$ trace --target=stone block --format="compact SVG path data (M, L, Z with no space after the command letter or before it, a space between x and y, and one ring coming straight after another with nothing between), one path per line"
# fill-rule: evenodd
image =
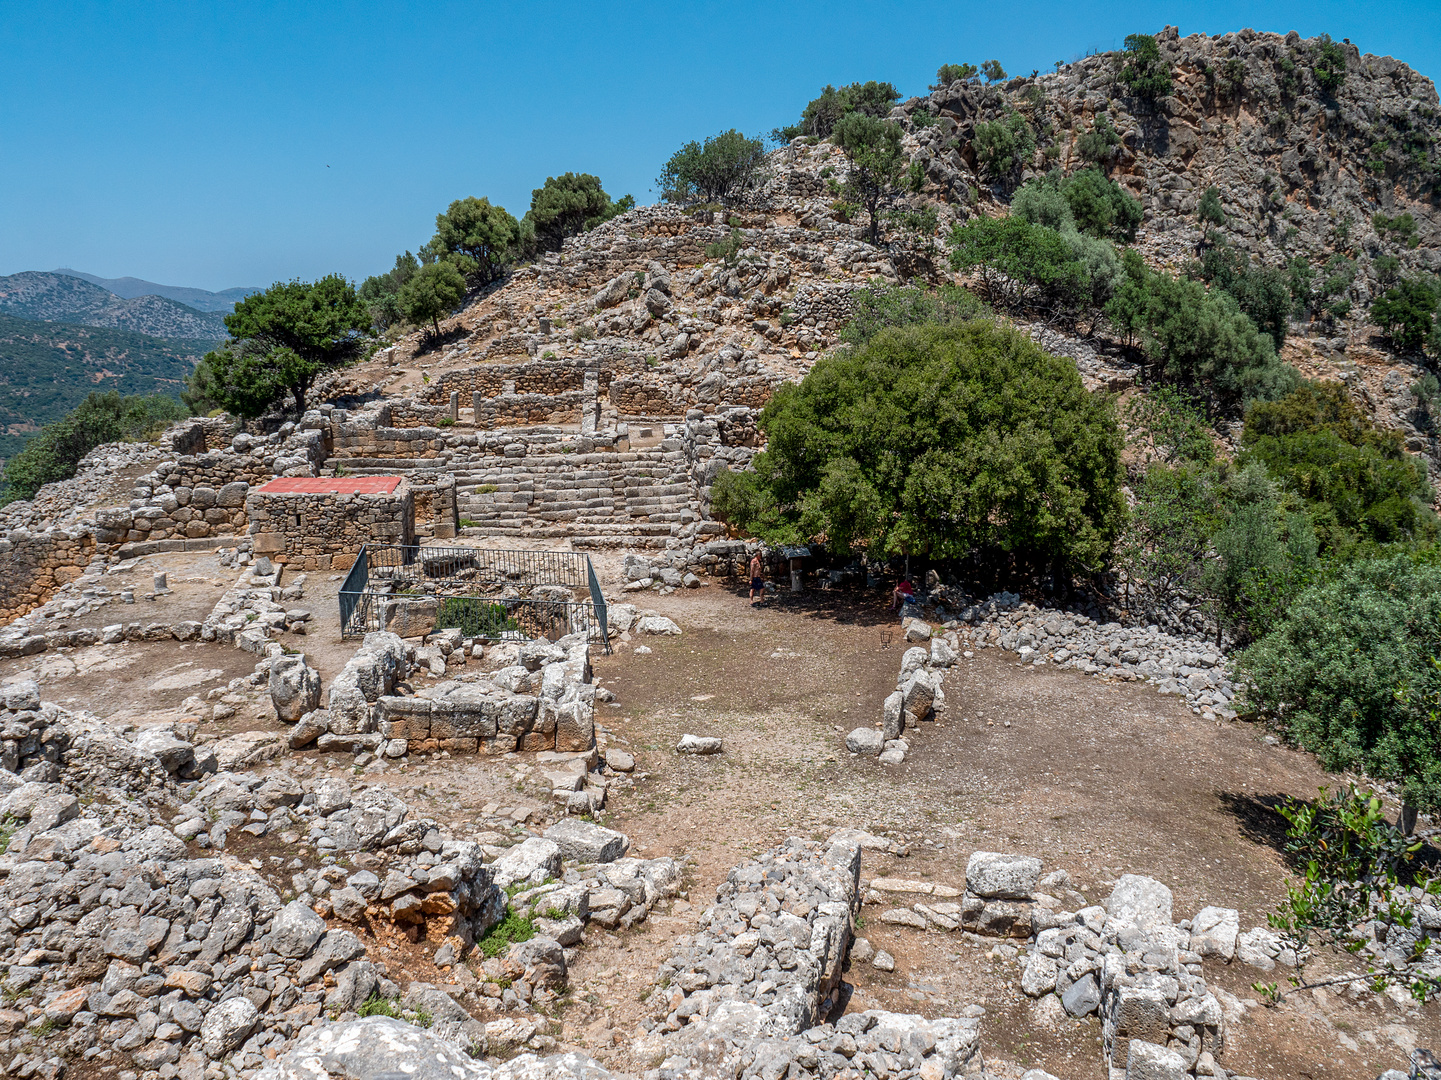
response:
M972 854L967 862L966 877L967 890L976 896L987 899L1028 900L1032 898L1042 867L1041 861L1035 857L979 851Z

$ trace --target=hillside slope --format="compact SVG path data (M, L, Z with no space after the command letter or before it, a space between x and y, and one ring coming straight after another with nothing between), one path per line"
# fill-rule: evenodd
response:
M66 274L27 271L0 278L0 313L27 319L55 321L121 330L158 337L194 339L206 343L219 341L227 335L220 314L198 311L172 300L152 295L126 299L89 282Z
M60 268L52 272L87 281L123 298L130 299L150 295L158 296L181 303L198 311L225 314L233 310L235 303L249 295L261 291L260 287L236 287L215 292L196 288L165 285L129 276L111 279L68 268Z
M1349 295L1359 308L1378 290L1377 256L1396 256L1403 271L1441 271L1441 113L1435 84L1396 59L1361 54L1354 44L1335 43L1345 56L1345 80L1330 94L1318 81L1322 41L1246 30L1215 37L1180 34L1170 26L1156 37L1173 80L1171 93L1152 102L1137 97L1119 77L1127 60L1120 52L1090 56L1052 72L985 87L976 81L957 82L897 107L892 116L905 121L928 181L926 193L966 212L977 203L1003 204L1023 180L1056 167L1068 172L1085 167L1080 141L1104 114L1121 138L1109 166L1114 177L1145 204L1145 222L1137 245L1154 263L1175 266L1195 253L1203 232L1196 212L1202 191L1217 186L1227 221L1220 231L1227 240L1273 267L1300 256L1318 268L1337 255L1353 260L1356 278ZM978 126L1016 114L1024 119L1034 136L1035 154L1006 176L994 176L982 163L975 139ZM1409 239L1372 221L1377 213L1388 219L1411 213L1416 228Z
M92 391L117 390L124 394L162 392L177 397L184 380L205 349L193 340L167 340L122 330L25 319L0 314L0 457L8 458L20 449L26 437L44 424L60 418Z

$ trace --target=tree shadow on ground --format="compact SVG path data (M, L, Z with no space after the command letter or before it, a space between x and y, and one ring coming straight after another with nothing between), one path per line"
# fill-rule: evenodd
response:
M1255 844L1268 847L1285 856L1285 847L1288 824L1278 809L1289 797L1283 793L1259 794L1220 791L1216 793L1222 810L1235 820L1243 837Z
M828 589L809 588L800 594L792 594L783 586L778 585L777 590L766 597L764 608L813 619L823 619L842 624L894 628L899 639L899 616L890 610L888 590L840 586ZM748 599L749 585L745 578L734 578L720 587L742 603Z
M443 329L438 335L430 332L424 334L416 349L414 356L418 358L435 352L446 346L470 336L471 331L462 324L451 328Z

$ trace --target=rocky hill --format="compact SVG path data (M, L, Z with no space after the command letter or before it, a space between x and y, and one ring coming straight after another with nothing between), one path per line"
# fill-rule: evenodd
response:
M202 312L229 313L237 302L247 296L260 291L259 287L237 287L214 292L196 288L164 285L129 276L111 279L68 268L60 268L53 272L87 281L123 298L130 299L152 295L172 300Z
M64 273L27 271L0 278L0 313L26 318L124 330L157 337L186 338L204 342L216 342L227 336L221 316L212 312L202 312L162 296L149 295L126 299L90 282Z
M1056 166L1068 171L1085 166L1080 142L1105 115L1121 139L1109 164L1114 177L1143 202L1146 214L1138 245L1155 262L1174 266L1194 254L1203 234L1196 212L1202 191L1216 185L1226 217L1223 235L1270 266L1301 256L1318 266L1338 254L1355 259L1357 272L1351 295L1360 307L1377 290L1376 255L1395 255L1406 270L1441 271L1441 116L1435 84L1396 59L1363 54L1351 43L1335 43L1345 56L1345 80L1331 93L1318 80L1322 40L1244 30L1216 37L1180 34L1169 26L1156 39L1174 80L1171 93L1153 102L1134 95L1120 78L1126 60L1121 52L1090 56L1057 70L986 87L975 81L958 82L904 103L892 114L908 124L929 183L926 194L965 212L977 203L988 213L1007 201L1016 184ZM1024 117L1035 136L1035 154L1009 177L997 178L979 166L975 138L978 125L1014 114ZM1416 229L1409 236L1377 224L1375 214L1392 219L1411 213Z

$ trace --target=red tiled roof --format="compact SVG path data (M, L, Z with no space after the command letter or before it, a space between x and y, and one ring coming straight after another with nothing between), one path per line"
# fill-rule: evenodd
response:
M260 493L318 493L361 494L387 494L393 492L403 478L399 476L366 476L362 477L282 477L271 480L258 489Z

